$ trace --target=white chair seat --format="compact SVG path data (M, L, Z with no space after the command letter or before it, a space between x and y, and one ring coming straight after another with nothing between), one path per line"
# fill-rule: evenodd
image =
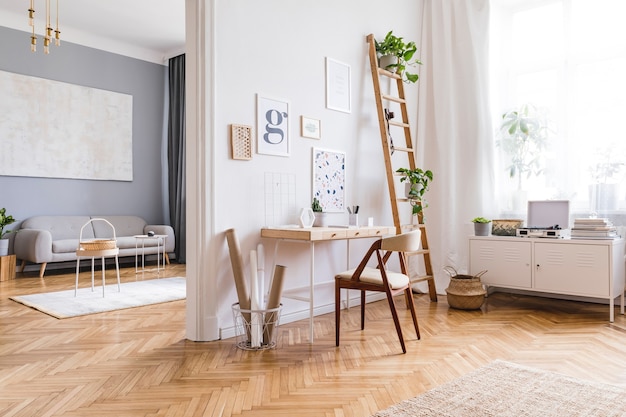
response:
M388 282L392 289L397 289L405 287L409 284L409 277L401 273L387 271ZM368 268L370 267L364 269L360 277L360 281L375 284L383 285L383 280L379 269L375 268ZM336 278L349 280L354 275L355 269L353 269L337 274Z

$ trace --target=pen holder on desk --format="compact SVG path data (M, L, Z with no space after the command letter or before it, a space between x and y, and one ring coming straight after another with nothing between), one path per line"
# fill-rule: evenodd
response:
M349 223L348 221L349 226L357 226L359 225L358 220L358 214L349 214Z

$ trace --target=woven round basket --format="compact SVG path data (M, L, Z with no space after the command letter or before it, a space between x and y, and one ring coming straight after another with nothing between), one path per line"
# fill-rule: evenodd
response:
M479 309L484 302L486 291L481 282L480 277L487 271L483 271L474 276L470 275L460 275L451 267L444 268L451 276L449 287L446 290L448 303L450 307L458 309L469 310Z
M92 251L97 250L101 250L116 249L116 241L112 239L95 239L97 240L83 241L80 242L80 248L83 250Z

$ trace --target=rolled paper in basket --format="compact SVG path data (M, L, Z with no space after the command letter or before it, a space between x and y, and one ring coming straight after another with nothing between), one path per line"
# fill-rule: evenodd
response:
M230 229L226 231L226 236L229 249L232 268L239 302L239 307L243 310L250 310L250 295L244 273L241 251L236 234L235 229ZM246 323L250 323L250 313L241 313ZM247 340L250 340L249 326L246 326Z
M280 307L284 278L286 267L282 265L276 265L275 268L269 295L267 306L267 310L271 310ZM279 318L278 316L279 312L277 310L276 312L266 313L265 318L265 331L263 335L263 343L267 345L271 343L273 339L274 328Z
M259 310L258 289L257 262L257 252L254 250L250 250L250 283L251 305L251 311L252 309L250 325L251 339L249 340L252 348L260 347L262 339L263 318L262 317L262 313L254 310Z
M265 262L265 258L264 247L260 242L257 246L257 259L258 291L259 309L265 309Z

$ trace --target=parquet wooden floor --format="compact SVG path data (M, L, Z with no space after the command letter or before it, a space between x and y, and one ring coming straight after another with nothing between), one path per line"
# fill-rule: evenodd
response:
M37 278L37 272L18 274L18 279L0 283L0 416L146 417L239 416L320 416L353 417L368 416L378 410L439 385L497 359L501 359L564 373L576 377L626 386L626 320L616 308L616 323L608 323L608 306L500 293L493 294L480 311L450 310L443 295L438 303L431 303L427 295L415 295L423 340L416 341L402 297L398 298L408 353L402 354L385 301L368 304L366 330L360 332L358 307L342 315L342 344L335 348L333 313L315 318L315 344L307 342L308 320L280 325L277 349L254 353L237 349L233 340L197 343L185 340L185 301L181 301L62 320L58 320L7 299L12 295L72 288L74 276L70 269L61 272L48 271L44 280ZM134 267L122 269L123 281L157 277L148 273L135 277ZM185 266L172 264L160 276L184 276Z

